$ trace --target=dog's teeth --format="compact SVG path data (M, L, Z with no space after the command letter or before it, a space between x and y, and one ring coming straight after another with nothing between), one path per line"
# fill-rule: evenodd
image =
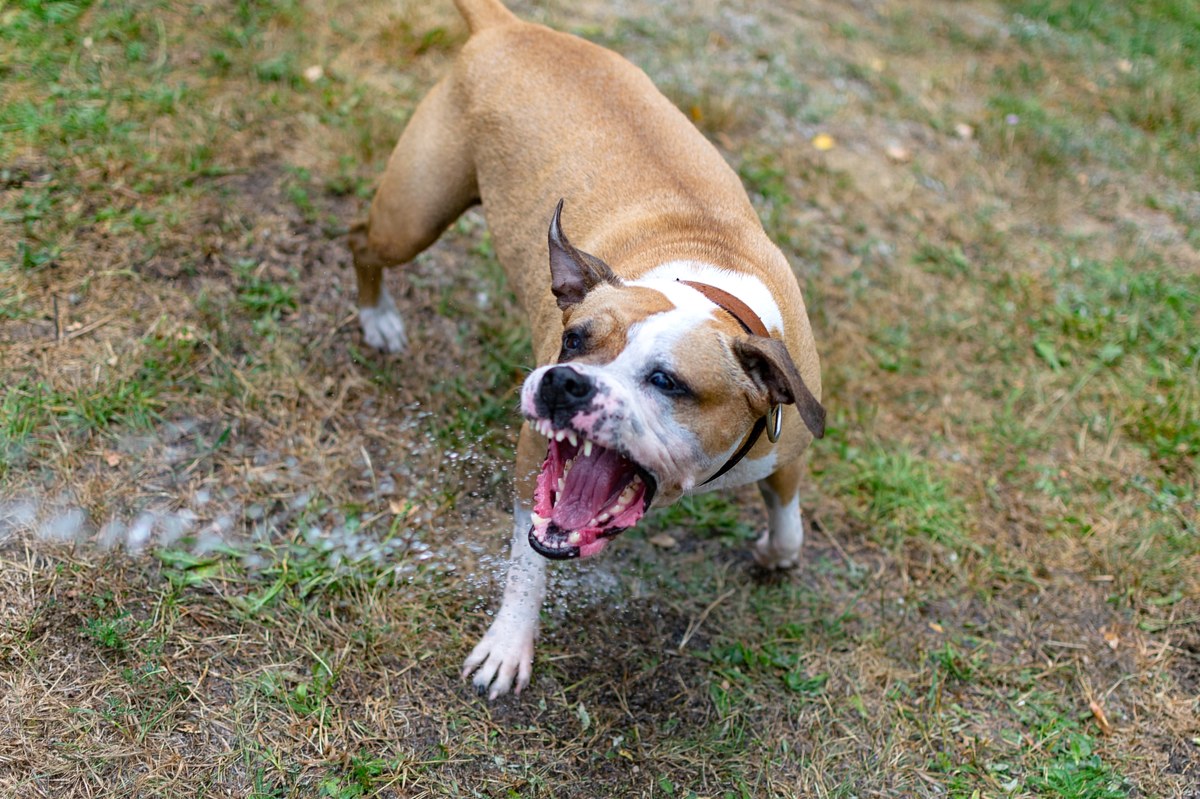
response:
M597 525L605 523L611 519L611 515L607 512L603 512L594 520Z
M583 453L584 457L590 457L593 449L593 444L591 440L585 439L583 443Z
M563 480L566 476L570 471L574 464L574 457L566 461L564 465L563 472Z
M557 484L558 492L560 493L565 490L565 477L560 477Z
M577 437L573 431L567 431L566 436L567 440L572 447L577 446Z
M599 523L597 518L593 517L583 526L588 527L593 527L598 526Z
M622 492L619 498L619 501L624 504L628 505L633 498L637 490L637 485L634 483L630 483Z
M568 535L568 543L573 546L577 546L581 543L582 537L578 531L574 531Z
M627 506L624 502L619 501L611 507L611 512L614 517L619 515L624 512Z
M554 435L556 441L560 443L566 438L568 434L567 431L559 430Z
M548 520L535 512L531 513L531 518L532 524L536 527L538 527L545 523Z

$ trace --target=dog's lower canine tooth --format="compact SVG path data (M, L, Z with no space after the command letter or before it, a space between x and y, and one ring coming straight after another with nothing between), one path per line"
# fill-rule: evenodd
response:
M535 512L531 512L531 520L534 526L539 526L548 520Z
M568 543L573 546L578 546L582 539L581 534L577 531L576 531L569 534L568 539Z
M583 443L583 451L584 457L590 457L593 448L593 444L591 440L585 439Z
M558 492L561 493L565 488L565 478L560 477L557 484Z

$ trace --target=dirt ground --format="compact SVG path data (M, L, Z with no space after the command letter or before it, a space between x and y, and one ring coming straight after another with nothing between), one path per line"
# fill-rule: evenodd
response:
M493 253L483 210L470 210L427 253L387 278L409 328L410 351L392 359L370 351L358 333L344 232L363 216L373 183L405 121L466 36L450 3L317 0L244 3L108 2L0 4L0 792L8 796L698 796L1200 797L1200 541L1196 465L1200 449L1200 216L1196 14L1164 3L1081 11L1079 2L654 2L514 4L520 15L610 46L642 67L738 169L768 231L788 254L805 293L821 353L831 432L809 455L804 565L782 576L756 570L747 548L766 520L754 488L693 499L653 516L594 563L555 566L530 690L490 705L474 695L458 670L495 609L508 536L516 390L530 365L529 339Z

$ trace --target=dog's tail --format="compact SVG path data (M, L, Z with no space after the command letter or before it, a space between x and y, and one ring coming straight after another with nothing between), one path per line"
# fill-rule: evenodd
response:
M466 22L469 30L472 34L489 27L516 22L518 18L498 0L454 0L456 6Z

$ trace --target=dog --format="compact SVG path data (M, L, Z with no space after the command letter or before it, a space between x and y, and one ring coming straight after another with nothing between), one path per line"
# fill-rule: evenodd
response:
M381 282L383 268L411 261L469 207L481 202L500 262L530 323L536 366L521 389L511 558L501 605L490 628L464 662L463 675L491 699L529 685L540 608L545 594L545 560L593 557L652 508L671 504L686 494L757 482L768 512L768 528L753 546L754 558L765 568L796 566L804 536L799 494L802 451L824 432L819 360L800 288L785 256L768 238L736 174L697 129L628 61L596 44L520 20L497 0L454 0L471 33L450 70L419 104L397 143L371 203L367 221L350 232L362 333L369 346L396 353L407 346L403 321Z

